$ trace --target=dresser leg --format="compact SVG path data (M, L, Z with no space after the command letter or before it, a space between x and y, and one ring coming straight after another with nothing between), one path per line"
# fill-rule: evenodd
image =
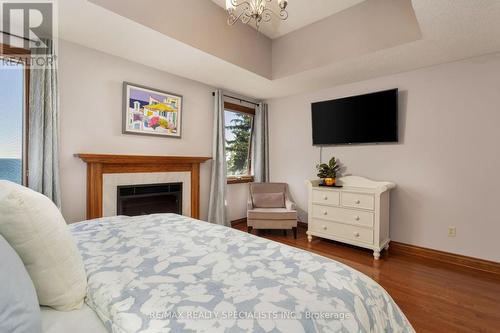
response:
M250 233L252 233L252 229L254 229L250 226L247 227L247 232Z
M388 251L389 249L389 243L387 243L385 247L385 250Z
M374 250L373 255L375 260L379 260L380 258L380 251L378 250Z
M312 242L312 235L309 235L307 236L308 242Z
M293 231L294 239L297 239L297 227L293 227L292 229Z

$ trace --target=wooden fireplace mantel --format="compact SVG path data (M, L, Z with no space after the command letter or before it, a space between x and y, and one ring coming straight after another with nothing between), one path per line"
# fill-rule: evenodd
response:
M200 195L199 184L199 176L200 164L210 159L210 157L159 156L131 155L88 154L79 153L74 155L87 163L87 219L92 219L102 217L103 174L118 173L136 173L159 172L191 172L191 217L195 218L199 218L199 200Z

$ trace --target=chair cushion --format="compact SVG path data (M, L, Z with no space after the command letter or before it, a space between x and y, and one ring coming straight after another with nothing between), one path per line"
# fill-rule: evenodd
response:
M257 208L285 208L285 198L284 193L254 193L252 196L253 202L253 206Z
M21 258L34 284L40 304L52 307L57 310L67 311L80 308L86 294L87 281L83 261L65 221L57 207L45 196L20 185L5 181L0 181L0 232Z
M35 289L31 280L21 259L4 238L0 235L0 302L0 332L26 333L41 332L41 314Z
M283 193L286 191L287 185L286 183L250 183L250 191L252 194L259 193Z
M293 210L288 210L284 208L256 208L247 212L247 218L250 219L278 220L297 220L297 212Z

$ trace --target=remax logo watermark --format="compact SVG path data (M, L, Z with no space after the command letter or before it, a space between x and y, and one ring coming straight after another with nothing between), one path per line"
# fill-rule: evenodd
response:
M31 68L55 68L57 57L57 21L56 0L33 0L29 1L17 0L0 0L0 11L1 25L0 44L2 60L4 64L9 61L23 61Z

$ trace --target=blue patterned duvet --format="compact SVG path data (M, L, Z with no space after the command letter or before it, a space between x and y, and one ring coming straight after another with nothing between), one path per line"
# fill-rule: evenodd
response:
M88 294L86 302L99 316L111 332L285 332L415 332L406 318L385 290L368 277L344 265L329 259L232 229L173 214L159 214L131 218L122 216L83 222L70 226L83 257L88 277Z

